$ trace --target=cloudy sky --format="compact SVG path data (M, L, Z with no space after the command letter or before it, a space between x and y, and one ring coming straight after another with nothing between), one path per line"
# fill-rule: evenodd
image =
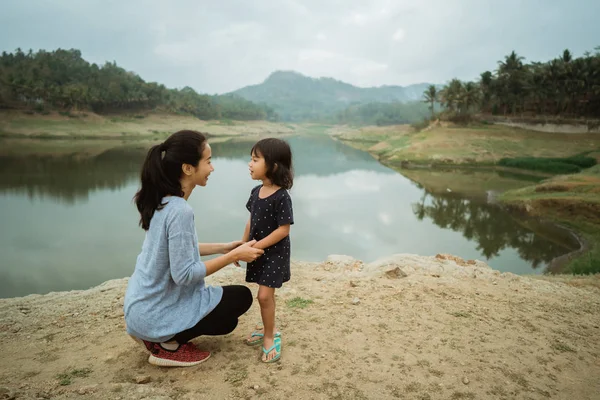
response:
M169 87L191 86L201 93L222 93L263 81L273 70L295 70L313 77L330 76L359 86L402 85L423 82L443 83L452 78L474 79L484 70L495 69L500 58L514 49L528 60L544 61L557 55L567 47L577 56L600 45L599 0L313 0L46 0L0 0L0 50L78 48L86 60L98 63L115 60L122 67L134 71L146 80L162 82Z

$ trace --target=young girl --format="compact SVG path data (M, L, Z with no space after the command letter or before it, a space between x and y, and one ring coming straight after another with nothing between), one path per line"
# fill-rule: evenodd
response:
M204 278L229 264L241 261L255 261L264 251L251 247L255 242L243 244L239 242L206 244L198 243L193 212L187 201L196 186L205 186L209 176L214 169L211 163L211 149L203 134L193 131L178 131L162 143L151 148L144 163L141 175L141 188L134 197L141 216L140 223L146 234L133 274L129 280L124 303L124 309L127 332L139 341L143 342L150 353L148 361L152 364L162 366L189 366L198 364L208 359L211 353L197 349L189 340L200 335L221 335L229 333L237 326L238 318L250 308L253 294L244 286L232 286L216 287L206 286ZM204 263L200 259L200 254L206 254L227 253Z
M255 187L252 191L246 206L250 213L250 217L246 225L243 241L256 240L253 248L264 249L264 256L247 264L246 281L259 283L258 297L263 324L263 328L252 333L246 341L251 345L263 343L261 358L263 362L274 362L281 358L281 338L275 327L275 288L279 288L290 279L290 225L294 223L291 198L287 190L293 186L292 152L288 144L281 139L269 138L258 141L252 149L249 168L252 179L262 181L262 185Z

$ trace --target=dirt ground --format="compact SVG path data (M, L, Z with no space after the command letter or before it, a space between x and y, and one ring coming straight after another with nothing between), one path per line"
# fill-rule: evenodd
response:
M199 347L213 351L210 360L195 367L166 369L147 364L148 352L125 334L122 308L126 279L110 281L89 290L55 293L0 300L0 334L3 350L0 366L0 399L223 399L227 398L312 399L600 399L600 277L523 277L495 271L479 261L466 261L447 255L428 257L403 254L368 264L343 256L332 256L323 263L293 262L292 280L277 292L277 318L283 341L281 362L266 365L258 362L259 348L246 346L243 340L260 319L256 301L232 334L220 337L201 337L193 340ZM244 284L244 270L230 266L209 278L211 284Z

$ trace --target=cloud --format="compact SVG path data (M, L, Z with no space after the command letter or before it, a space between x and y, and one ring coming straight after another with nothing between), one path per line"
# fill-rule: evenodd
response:
M158 0L129 0L123 3L112 0L58 0L51 2L43 0L3 0L0 4L0 50L12 51L18 47L29 49L79 48L87 59L93 62L113 61L151 81L158 81L170 87L190 86L201 92L227 92L249 84L259 83L276 69L296 70L315 77L328 76L362 86L427 82L444 83L452 78L475 79L482 71L495 69L500 58L514 50L529 60L544 61L557 55L569 47L577 56L597 46L600 29L594 18L600 14L600 2L593 0L574 0L568 4L560 0L507 0L503 3L473 0L444 1L374 0L367 2L356 0L308 0L200 2L193 0L179 0L166 3Z

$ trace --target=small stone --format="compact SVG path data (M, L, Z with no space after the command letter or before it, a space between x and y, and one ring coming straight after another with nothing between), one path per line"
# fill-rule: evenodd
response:
M151 382L151 377L148 375L140 375L135 378L135 382L138 384L145 384Z
M254 390L258 390L259 389L259 385L254 385L253 388Z
M470 382L468 378L467 377L463 377L462 382L464 383L462 384L468 385Z
M350 281L349 283L351 287L356 287L359 285L353 281Z
M385 274L388 278L393 279L398 279L407 277L407 274L398 267L395 268L387 271L386 270Z
M360 299L358 297L354 297L356 298L353 298L352 303L354 305L358 305L360 303Z
M498 283L498 281L497 280L493 280L492 283L493 285L497 285Z

